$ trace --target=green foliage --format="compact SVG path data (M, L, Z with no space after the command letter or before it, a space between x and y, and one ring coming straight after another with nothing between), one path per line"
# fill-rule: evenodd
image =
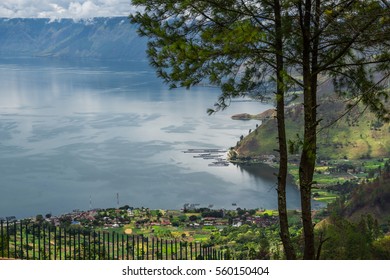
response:
M220 210L212 210L208 211L205 211L201 213L202 218L203 217L207 217L222 218L224 215L224 211Z
M277 231L264 229L247 225L239 227L226 227L220 232L214 233L213 238L208 241L213 243L211 244L218 245L225 250L236 259L244 260L251 259L269 259L277 257L274 253L279 245L277 241Z
M0 236L0 251L4 252L8 249L9 245L9 240L10 240L8 235L2 235L4 236Z
M356 219L356 216L359 216L363 213L372 213L380 222L385 223L390 216L390 210L388 206L390 202L390 173L385 167L380 175L375 179L373 181L358 185L351 194L348 205L347 204L343 210L344 215Z
M321 255L321 259L350 259L354 260L361 259L370 259L375 258L380 255L384 255L389 253L385 247L383 252L378 251L377 246L382 243L386 243L387 242L382 240L382 234L377 222L373 219L371 215L362 216L360 220L356 223L350 222L336 215L332 216L331 223L327 225L325 229L322 229L328 239L323 245Z
M38 214L37 216L36 214L36 220L38 223L42 223L44 220L44 218L42 214Z
M171 231L165 227L157 226L153 226L153 232L154 236L156 236L160 238L168 238L172 237Z
M177 218L181 221L179 222L184 222L188 221L188 216L186 215L181 215Z
M299 153L299 151L302 147L303 146L303 142L299 134L296 134L296 138L295 140L289 139L288 141L289 153L291 154L295 154Z
M178 86L189 87L204 82L221 87L222 93L214 109L210 109L210 113L226 108L229 104L231 98L249 95L255 96L267 92L272 92L272 84L268 75L268 71L273 71L275 52L273 42L274 33L272 32L274 23L268 19L273 17L273 7L266 1L249 1L243 2L229 1L144 1L132 1L133 5L141 6L146 10L131 15L130 18L133 23L139 24L139 34L149 38L148 53L151 64L156 68L158 76L165 80L173 88Z
M199 220L199 216L195 215L191 215L190 217L189 215L189 220L192 222L194 222L198 220Z
M390 260L390 236L384 236L384 237L374 241L373 244L373 252L372 254L374 259L385 260Z

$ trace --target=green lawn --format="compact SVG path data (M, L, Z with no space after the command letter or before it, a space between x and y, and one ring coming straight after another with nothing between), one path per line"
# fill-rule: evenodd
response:
M334 202L337 198L338 197L336 194L319 189L313 188L312 191L313 194L317 194L319 195L318 197L314 197L314 200L319 201L325 203L329 203Z

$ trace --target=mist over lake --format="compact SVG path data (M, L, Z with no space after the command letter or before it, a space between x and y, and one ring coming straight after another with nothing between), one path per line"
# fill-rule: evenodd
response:
M51 58L21 59L1 58L0 63L0 217L13 216L19 218L49 213L57 214L79 209L117 207L117 193L120 205L169 209L181 209L184 203L198 203L204 207L212 204L214 208L277 208L276 179L269 167L264 166L245 168L232 165L220 167L208 166L212 161L194 157L192 153L183 153L189 149L217 149L226 150L235 144L241 135L246 135L259 121L231 121L231 115L244 112L254 114L269 109L271 105L245 100L235 102L225 111L209 116L206 111L213 106L219 95L219 89L210 87L196 87L190 90L180 89L171 90L158 79L145 61L122 62L61 60ZM291 183L288 187L288 209L300 208L298 190Z

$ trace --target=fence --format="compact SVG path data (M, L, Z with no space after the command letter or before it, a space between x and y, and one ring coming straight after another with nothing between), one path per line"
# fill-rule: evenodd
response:
M33 260L194 260L198 259L207 260L216 260L227 259L227 255L213 247L209 246L203 246L198 242L187 242L183 241L154 238L150 238L138 235L129 235L113 232L97 231L79 228L70 228L56 227L46 224L42 225L19 221L12 222L6 221L1 221L0 230L0 258L9 258Z

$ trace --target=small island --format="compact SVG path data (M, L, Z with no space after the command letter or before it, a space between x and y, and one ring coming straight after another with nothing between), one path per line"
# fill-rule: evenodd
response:
M254 115L253 115L246 113L237 114L232 116L231 118L234 120L260 120L262 121L274 118L276 116L276 112L275 109L269 109L261 113Z

